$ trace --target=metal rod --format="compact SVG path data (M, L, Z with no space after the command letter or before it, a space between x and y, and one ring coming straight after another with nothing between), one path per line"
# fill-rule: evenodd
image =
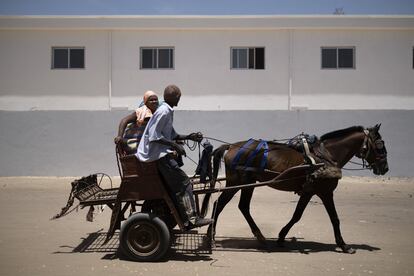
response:
M258 187L265 186L278 183L289 181L296 179L304 178L309 172L309 171L313 171L325 165L322 163L317 163L319 164L311 165L301 165L289 168L279 175L275 177L271 180L262 182L245 184L244 185L240 185L228 187L208 189L204 190L193 191L194 194L200 194L215 193L228 190L240 189L252 187ZM308 169L308 171L308 172L300 176L285 178L287 179L279 179L290 172L300 169Z
M229 190L241 189L253 187L258 187L265 186L278 183L289 181L306 177L306 175L301 175L303 176L289 178L287 179L276 179L279 177L276 177L271 180L262 182L254 183L247 184L234 186L219 188L210 189L195 191L192 192L195 194L200 194L215 193L224 191Z
M197 179L196 177L195 180L191 180L192 184L199 184L201 183L199 178ZM217 181L221 181L226 180L226 177L220 177L215 180Z

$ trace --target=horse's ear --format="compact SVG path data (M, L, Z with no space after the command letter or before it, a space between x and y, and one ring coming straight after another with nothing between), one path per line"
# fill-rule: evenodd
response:
M375 127L376 131L379 131L381 124L380 122L380 124L376 124Z

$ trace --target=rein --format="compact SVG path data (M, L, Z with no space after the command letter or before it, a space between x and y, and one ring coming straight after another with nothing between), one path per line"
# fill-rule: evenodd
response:
M202 142L195 142L195 140L191 146L190 142L187 140L185 140L184 143L189 149L191 151L195 151L198 146L198 158L199 162L201 158L201 147L205 147L200 143ZM198 162L195 161L187 155L185 157L191 161L196 165L198 165Z
M204 136L204 137L207 141L210 140L237 147L241 149L243 149L247 151L255 151L245 147L245 143L241 146L238 145L234 143L230 143L223 140L217 139L218 138ZM203 145L199 142L193 142L193 144L190 144L190 142L186 140L184 143L188 147L190 151L195 151L198 146L199 156L199 161L201 157L201 147L203 147ZM268 143L275 143L281 141L288 141L300 135L300 134L292 138L286 139L281 139L269 141ZM198 163L187 155L185 157L188 159L196 165L198 165ZM264 148L264 154L266 154L271 151L273 150ZM224 162L223 159L222 162Z
M373 148L375 148L374 142L373 142L368 129L364 129L364 133L365 135L363 143L358 154L354 154L358 157L362 159L362 163L351 161L348 162L357 165L361 166L363 167L358 169L342 168L344 170L353 171L370 170L373 168L367 163L366 159Z
M366 160L365 160L370 152L372 147L374 146L370 136L369 130L365 129L364 130L365 137L364 140L363 144L361 147L360 151L356 156L361 158L362 159L362 163L354 162L355 161L350 161L348 162L362 167L363 168L344 168L346 167L341 168L341 169L349 171L354 171L371 170L372 168L369 164L368 165ZM222 143L241 148L241 149L245 149L244 145L240 146L234 143L230 143L216 138L210 137L203 137L209 140L211 140ZM286 142L299 136L300 134L292 138L282 139L275 139L268 142L271 143ZM195 163L197 163L195 161L189 158L189 159ZM271 151L269 148L266 152Z
M342 169L344 170L351 171L358 171L367 170L371 170L371 168L368 164L367 166L365 160L363 160L362 163L354 162L355 161L350 161L348 162L356 165L362 166L362 168L347 168L343 167Z
M222 140L211 137L205 137L207 136L203 137L208 140L212 140L218 142L238 147L243 148L243 146L238 146L234 143L227 142ZM300 134L291 138L281 139L275 139L267 142L270 143L275 143L288 141L295 138L299 136Z
M247 149L246 148L244 144L240 146L235 143L226 142L226 141L218 139L211 137L205 137L207 136L203 137L208 140L210 140L218 142L232 146L237 147L241 149L246 149L246 150L247 151L254 151L254 149ZM270 141L267 141L267 143L272 144L284 144L286 145L288 143L278 143L281 142L286 142L295 138L301 135L302 134L299 134L291 138L281 139L274 139ZM264 152L265 153L275 150L278 150L276 149L265 149Z

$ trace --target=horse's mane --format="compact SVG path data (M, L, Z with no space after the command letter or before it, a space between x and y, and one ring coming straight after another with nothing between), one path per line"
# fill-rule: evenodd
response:
M320 140L324 141L322 140L337 138L346 135L350 133L363 131L364 129L364 127L360 126L353 126L351 127L334 131L327 133L321 136L320 139Z

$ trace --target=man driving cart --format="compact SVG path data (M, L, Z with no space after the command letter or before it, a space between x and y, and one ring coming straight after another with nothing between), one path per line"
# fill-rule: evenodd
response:
M186 173L181 169L176 160L181 155L185 156L186 154L182 145L175 142L178 140L191 140L199 142L203 139L202 133L193 133L189 135L181 135L176 133L173 127L173 107L177 106L181 96L181 91L176 85L168 85L164 91L164 103L159 106L149 121L145 129L137 150L136 157L142 162L152 162L156 161L158 169L168 187L175 197L178 209L186 227L188 230L194 228L211 224L212 220L200 217L197 213L191 183Z

